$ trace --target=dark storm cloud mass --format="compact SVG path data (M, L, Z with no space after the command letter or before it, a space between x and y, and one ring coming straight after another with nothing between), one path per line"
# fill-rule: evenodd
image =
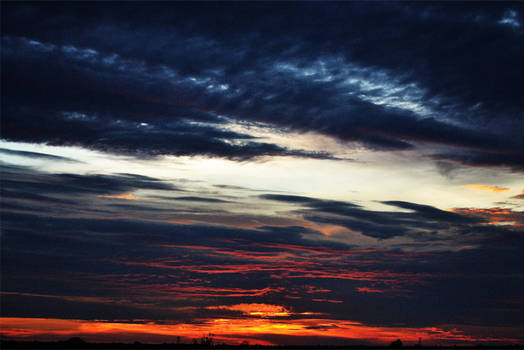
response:
M436 145L448 147L434 154L437 159L479 166L505 166L521 170L524 157L521 86L523 78L524 36L520 24L522 9L517 3L483 4L384 3L378 6L362 3L226 4L198 3L104 5L70 4L3 4L2 68L3 74L2 137L11 140L67 145L72 144L113 152L146 156L162 154L215 156L240 159L269 155L284 155L329 158L328 154L286 149L277 145L259 142L248 135L227 131L224 126L233 121L263 122L276 127L300 131L315 131L349 142L358 142L373 149L398 150Z
M522 305L519 292L524 286L521 274L522 228L518 226L491 226L486 212L480 216L463 209L455 213L409 202L391 201L383 203L405 211L373 211L352 203L291 195L263 194L258 207L277 202L291 207L288 212L280 211L277 219L259 216L248 229L245 224L252 221L252 214L241 213L234 202L215 202L204 193L178 202L161 199L184 190L150 177L130 174L98 175L43 174L33 170L11 167L4 170L0 178L2 182L2 316L87 319L128 320L139 319L194 323L205 317L239 317L239 312L216 307L252 303L283 305L295 312L285 319L302 319L301 312L316 312L315 318L358 321L368 325L419 327L447 324L513 326L521 324ZM345 227L381 242L398 237L408 239L382 248L371 248L344 241L344 233L325 235L313 228L312 222ZM139 190L155 191L163 195L138 197L134 200L100 197L100 193L110 195ZM197 198L204 198L220 208L184 206ZM235 209L238 220L222 224L230 209Z
M54 45L47 46L24 38L3 37L3 45L7 54L3 57L6 73L5 85L7 103L3 104L3 114L13 118L2 118L3 137L11 140L41 143L45 142L54 145L77 145L115 153L132 154L145 157L164 154L177 155L203 155L224 157L239 160L268 155L285 155L301 157L331 158L328 154L321 152L307 152L299 150L289 150L273 144L251 141L251 136L220 129L200 123L213 121L215 125L223 123L215 113L201 111L189 101L195 97L178 95L176 91L188 89L184 84L174 85L168 82L173 71L165 67L149 67L145 63L119 59L112 56L100 58L98 51L65 46L58 48ZM157 96L156 92L168 94L168 97ZM168 100L169 95L176 95L173 101Z

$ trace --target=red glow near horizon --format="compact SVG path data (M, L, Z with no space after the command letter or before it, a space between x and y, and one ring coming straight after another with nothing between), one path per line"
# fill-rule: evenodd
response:
M418 328L387 327L367 326L358 322L327 319L290 319L282 320L267 318L233 318L195 319L196 323L184 323L122 322L33 318L7 318L0 318L2 336L22 340L63 340L73 336L80 336L89 341L116 341L131 342L136 340L154 342L173 342L178 335L186 342L210 333L214 334L216 342L234 344L247 340L252 344L269 345L278 345L278 341L271 341L271 336L286 336L307 338L314 337L336 338L381 344L386 344L398 338L408 344L417 342L419 338L423 338L427 344L439 344L443 342L466 344L473 342L494 342L515 343L520 340L502 335L508 330L500 329L501 337L474 335L487 331L481 327L466 327L461 330L459 325L452 325ZM237 308L245 311L253 312L254 306L244 305ZM511 328L514 335L524 331L522 326L520 329ZM274 306L265 308L274 311L278 307Z

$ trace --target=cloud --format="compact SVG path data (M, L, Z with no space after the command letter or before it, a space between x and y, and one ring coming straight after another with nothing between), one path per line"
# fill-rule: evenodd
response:
M345 146L379 151L420 153L435 161L444 175L457 166L506 167L521 172L524 168L522 125L523 35L518 23L520 9L508 9L506 4L387 3L379 7L359 3L199 4L174 3L114 5L27 3L8 3L2 5L2 139L63 146L70 145L144 158L165 155L219 157L241 161L277 156L335 159L332 154L285 147L244 131L235 133L234 125L264 123L271 132L314 132L334 138ZM2 174L2 290L11 293L2 297L2 314L13 318L9 332L21 331L19 316L47 336L56 336L54 326L73 334L84 324L88 336L109 328L136 337L138 331L163 340L190 326L185 336L219 330L226 341L241 339L246 329L257 327L256 341L289 343L298 341L346 344L354 337L360 342L376 336L388 342L404 328L403 336L451 341L516 340L503 333L519 334L522 317L522 215L518 211L501 208L460 208L450 211L407 201L383 201L388 210L372 210L356 203L274 193L228 201L203 191L177 197L170 191L188 191L167 181L130 174L48 174L6 166ZM218 305L248 309L254 304L277 305L294 312L322 314L285 323L265 322L270 318L238 317L222 319L217 329L207 316ZM101 319L149 319L151 323L92 322ZM58 160L41 154L9 150L7 154ZM485 324L497 336L485 337L486 329L470 329L471 324ZM202 319L187 311L201 309ZM140 201L108 200L140 197ZM274 202L282 204L275 215ZM58 317L78 320L56 321Z
M5 200L29 200L41 202L54 202L63 204L70 205L75 203L75 201L71 199L66 199L47 196L42 195L35 193L26 192L17 190L9 190L2 187L1 192L1 197Z
M507 191L511 190L509 189L511 188L504 187L487 185L479 184L469 184L461 186L462 187L475 190L486 191L490 191L495 193L499 193Z
M145 97L145 101L138 96L123 96L117 92L107 92L105 80L91 77L91 70L87 67L77 75L73 74L64 77L64 81L59 82L52 76L63 76L60 72L63 66L72 64L71 59L84 65L82 50L69 46L63 46L57 53L64 60L61 64L45 62L46 57L32 57L27 64L47 66L45 73L20 71L23 76L16 76L21 62L15 63L8 60L7 65L14 64L11 71L14 79L35 81L32 103L20 102L28 92L14 82L8 84L5 109L8 117L2 120L5 140L45 143L53 145L74 145L113 153L134 155L140 157L153 157L159 155L199 155L220 157L241 160L265 156L288 156L333 159L329 153L287 149L274 144L252 141L252 136L224 130L221 126L222 122L216 113L208 112L202 113L200 108L177 106L167 102L152 102L153 97ZM135 70L135 65L131 64L129 75L123 75L119 67L111 67L118 76L109 78L115 83L129 84L134 78L134 87L114 86L114 90L140 89L142 78L153 79L154 84L164 84L165 77L149 76L147 72ZM4 37L6 45L21 45L22 49L34 53L41 47L30 40ZM64 95L63 84L79 91ZM56 94L51 105L49 99L52 93ZM150 94L141 90L135 94ZM104 65L103 61L93 63ZM201 121L214 122L206 124ZM48 57L51 53L44 52ZM17 57L24 60L29 58Z
M524 154L518 150L522 149L522 147L516 144L514 149L503 152L486 150L481 152L477 151L463 151L451 153L451 152L436 154L429 157L435 160L450 162L468 166L479 167L500 167L500 166L509 168L515 171L522 171L524 164Z
M360 145L376 150L429 150L437 161L456 162L470 166L503 166L522 171L521 102L518 92L523 77L521 44L523 38L520 28L499 23L501 18L510 19L518 11L503 4L492 7L477 4L461 7L432 4L390 4L380 9L348 3L338 5L313 3L305 5L280 5L272 10L264 6L230 5L210 11L215 14L211 25L206 4L200 12L179 4L152 5L146 9L137 4L124 13L108 5L91 8L65 6L59 9L40 4L8 4L5 12L16 14L16 19L4 15L3 54L3 137L10 140L78 146L145 157L165 154L178 155L200 155L241 160L267 156L286 156L332 158L330 154L290 149L227 130L227 121L263 122L281 131L316 132L336 138L349 146ZM144 21L133 14L145 11L159 20L154 23ZM322 24L323 33L315 32L308 24L315 21ZM494 60L500 63L498 74L492 74ZM47 18L50 26L39 24L36 18ZM231 25L229 17L242 18ZM64 36L64 27L73 35Z
M356 289L359 291L357 292L364 293L383 293L383 291L379 289L376 289L364 287L360 287Z
M175 207L144 197L139 207L117 205L97 196L101 189L70 191L72 184L92 184L101 178L95 174L74 177L34 173L17 173L17 179L31 180L33 188L41 188L44 194L70 200L76 197L76 208L81 216L71 217L67 203L40 207L37 201L17 199L29 209L25 212L4 205L2 213L2 283L3 287L2 308L5 317L58 317L84 319L131 319L170 320L186 324L199 324L193 308L201 308L203 317L238 317L238 312L258 312L253 304L278 305L290 311L289 319L320 319L307 327L316 327L333 319L338 327L349 321L370 325L391 326L402 321L409 327L427 327L451 320L467 324L473 319L489 317L491 325L507 326L514 324L519 313L509 314L499 309L518 295L522 283L513 276L520 271L522 241L518 227L483 225L487 220L468 212L453 213L414 203L391 201L386 204L409 211L372 211L351 203L286 195L262 194L260 208L276 200L294 205L290 212L281 212L273 220L280 223L281 227L255 225L245 228L226 226L217 221L213 224L165 222L166 216L174 220L184 214L225 216L224 207L230 203L208 202L215 210L189 207L182 201ZM360 227L367 237L408 237L406 245L390 243L380 249L355 244L355 236L343 242L314 231L306 220L315 218L322 223L339 221L350 228ZM102 178L118 193L132 193L131 189L148 187L157 192L169 191L169 185L149 177L121 174ZM51 183L56 179L74 179L52 192L38 182ZM235 221L250 220L250 214L237 209ZM417 304L417 314L399 312L413 303ZM450 300L434 312L436 297ZM94 202L78 200L78 194L91 194ZM448 244L429 251L424 249L440 242ZM297 220L296 215L304 215L305 219ZM39 285L33 284L37 274ZM214 309L225 304L224 310ZM468 245L468 249L453 249ZM369 304L377 306L370 311Z
M520 23L518 19L518 13L514 10L510 10L505 11L504 17L501 18L498 23L502 25L506 25L518 28L519 26L520 28Z
M16 150L0 148L0 153L17 156L32 158L42 159L49 160L53 160L69 162L77 162L79 161L66 157L60 156L43 153L37 152L33 152Z
M130 174L110 175L102 175L50 174L35 172L27 172L13 171L7 168L3 167L2 180L3 189L15 192L27 192L39 195L78 195L82 194L105 195L117 196L137 189L160 190L171 190L173 185L151 177Z
M523 189L522 193L511 197L511 198L520 199L524 199L524 191Z
M464 216L459 214L441 210L431 206L401 201L384 201L385 204L409 210L412 212L380 211L368 210L356 204L348 202L315 199L306 197L268 194L260 196L260 198L300 204L305 208L296 210L308 220L321 224L337 225L373 238L388 239L399 236L417 236L421 237L428 234L427 239L439 232L445 233L454 226L468 225L477 222L474 218Z
M301 196L291 195L269 194L259 195L260 198L264 199L280 201L294 203L303 203L316 202L317 200L313 198Z
M125 194L104 195L99 195L98 197L102 198L117 199L133 200L144 199L144 197L135 196L135 195L127 193L123 193Z
M105 334L111 331L120 334L127 343L137 339L146 342L175 342L177 336L181 336L185 344L190 343L195 334L214 334L214 341L232 344L237 344L249 340L251 344L268 345L303 345L318 343L334 345L371 343L387 344L398 338L413 340L414 344L421 335L427 343L460 344L466 342L518 342L520 337L508 337L507 333L519 334L521 327L496 328L491 330L492 336L485 336L485 329L480 326L471 326L454 324L423 328L367 326L358 322L340 322L330 319L285 320L242 318L227 318L216 320L203 318L194 323L167 323L125 320L115 322L74 319L63 320L59 319L23 318L5 318L4 336L23 339L36 336L42 339L55 341L64 337L79 336L92 342L108 341L112 339ZM250 330L249 334L244 333L246 329Z
M278 317L289 316L293 313L283 306L278 305L255 303L249 304L238 304L229 306L225 305L207 307L207 309L220 309L240 312L244 315L262 317Z
M155 197L171 197L171 184L153 178L130 174L100 175L43 174L33 170L11 169L2 179L2 189L7 192L2 213L2 287L2 308L4 317L39 317L46 318L171 320L186 324L199 324L197 316L213 318L260 318L316 319L323 320L308 326L315 327L329 319L337 320L337 327L347 321L387 327L402 322L408 327L430 327L452 321L463 325L479 319L492 326L510 327L518 321L522 305L518 303L518 291L524 287L514 276L521 272L522 226L502 223L521 223L520 212L499 208L483 209L466 208L444 211L430 206L402 201L385 201L392 211L371 210L353 203L298 196L266 193L257 198L257 208L273 210L276 201L285 205L277 214L256 215L237 205L255 198L238 196L234 203L207 201L205 208L187 201L166 201ZM258 312L252 304L278 305L290 311L288 316L237 315L243 312ZM152 194L128 204L97 197L101 194L118 195L139 190ZM341 229L329 235L321 234L319 226L340 225ZM193 191L196 198L216 198L205 192ZM401 312L410 308L416 304L418 313ZM186 188L176 187L177 194ZM236 212L227 211L232 204ZM371 311L366 305L377 305Z
M482 209L480 208L455 208L451 210L456 213L464 214L472 217L476 217L480 218L484 221L489 224L498 224L520 226L524 226L524 212L520 211L515 211L511 209L493 208Z
M225 200L214 198L197 197L193 196L185 196L183 197L172 197L169 199L174 200L182 201L199 202L218 203L226 203L230 202Z

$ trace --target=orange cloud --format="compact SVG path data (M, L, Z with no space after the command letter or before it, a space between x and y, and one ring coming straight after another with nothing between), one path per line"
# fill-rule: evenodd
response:
M486 185L478 184L467 184L460 187L476 190L486 191L490 191L496 193L504 192L510 190L510 188L495 186Z
M144 266L175 270L188 271L206 274L244 274L264 271L269 272L274 272L272 278L316 278L367 281L386 283L392 288L401 284L416 284L421 283L423 279L435 277L435 274L419 273L399 273L388 271L362 271L352 268L348 268L344 262L340 262L338 267L332 266L328 269L320 263L316 262L314 258L309 260L299 261L266 261L262 263L229 263L205 265L184 264L184 261L172 259L159 259L155 261L131 261L105 260L114 263L135 266ZM166 290L173 291L179 290L180 287L166 286ZM258 292L265 293L276 290L265 289ZM153 290L159 290L160 286L155 286ZM193 287L200 290L205 287ZM200 296L207 296L209 293L204 293Z
M379 252L382 250L344 250L325 247L310 247L293 244L275 243L249 243L249 246L268 248L274 249L274 251L254 251L242 249L232 249L213 246L195 245L186 245L164 244L157 246L168 248L175 248L195 250L200 250L202 255L215 256L223 255L234 258L253 260L261 262L266 262L274 264L275 262L288 263L294 265L298 264L297 259L302 260L302 264L307 263L305 260L309 260L313 263L319 261L330 261L344 259L348 259L353 256ZM359 264L365 264L371 260L365 261L359 258Z
M285 307L284 306L260 303L244 303L228 306L229 305L212 306L206 307L206 309L217 310L223 310L236 311L240 312L244 315L249 316L256 316L265 318L270 317L285 317L295 315L311 316L314 315L327 315L323 313L312 312L308 312L296 313Z
M224 305L220 306L215 306L205 307L208 309L238 311L245 315L265 317L285 316L289 316L293 313L291 311L282 306L269 304L257 303L245 303L228 306Z
M252 344L277 345L277 341L271 341L271 335L278 337L289 335L297 339L297 337L332 337L375 342L379 344L387 344L400 337L406 344L417 342L419 338L423 338L426 344L435 344L448 341L465 344L476 341L499 341L509 343L516 343L522 340L506 336L509 334L524 334L524 327L488 327L483 327L452 325L446 325L420 328L368 326L359 322L328 319L284 319L258 318L232 318L196 319L191 323L159 323L144 321L123 321L117 322L32 318L0 318L1 334L6 337L22 339L61 340L73 336L79 336L90 341L117 341L131 342L136 340L155 342L173 342L178 335L186 342L210 333L214 334L216 342L223 342L231 344L237 344L246 339Z
M510 209L494 208L489 208L485 209L479 208L454 208L450 210L457 213L458 213L483 219L487 224L503 224L515 226L524 226L524 212L520 211L514 211Z
M98 195L98 197L103 198L118 199L135 200L142 199L145 197L134 196L136 195L130 194L118 194L116 195Z
M330 236L334 233L336 233L342 231L347 231L347 228L337 225L319 225L315 223L305 221L302 225L303 227L312 229L320 232L326 236Z
M323 299L312 299L313 301L320 302L338 303L343 303L344 301L339 300Z

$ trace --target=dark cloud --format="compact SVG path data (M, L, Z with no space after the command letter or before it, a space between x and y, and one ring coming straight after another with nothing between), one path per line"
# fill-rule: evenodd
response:
M63 204L74 204L75 202L71 200L57 198L41 195L37 193L32 193L21 191L13 190L9 190L2 187L1 192L1 197L3 201L15 199L21 199L37 201L48 202L55 202Z
M472 223L476 221L469 218L448 211L444 211L431 206L426 205L422 205L408 202L400 201L385 201L382 203L405 209L409 209L416 213L420 217L428 219L437 221L441 221L463 223Z
M269 194L259 195L260 198L265 199L278 201L294 203L302 203L315 202L318 200L313 198L303 196L289 195Z
M520 199L524 199L524 191L523 189L522 193L511 197L511 198Z
M0 153L4 153L5 154L25 157L34 158L40 159L55 160L70 162L77 162L79 161L66 157L60 156L43 153L38 152L34 152L15 150L0 148Z
M3 137L10 140L72 144L113 152L148 156L160 154L216 156L242 160L260 156L282 155L329 158L329 154L315 154L250 140L250 136L226 131L223 127L226 120L247 120L267 123L280 128L324 133L344 141L361 143L373 149L398 150L442 145L450 147L450 156L439 157L468 165L521 167L522 132L520 86L524 73L520 62L524 56L522 28L503 21L510 13L515 24L522 8L502 3L495 6L391 3L379 7L356 3L330 4L228 4L220 8L208 3L189 6L185 4L132 4L124 11L109 4L94 6L68 4L57 8L51 4L6 4L3 13ZM138 13L148 13L154 22L139 18ZM323 32L315 30L311 23L322 26ZM212 123L205 125L188 121Z
M424 326L446 322L467 322L490 315L492 325L507 325L515 322L516 318L490 305L501 305L497 298L508 300L522 284L512 276L519 272L521 240L514 236L518 245L509 250L507 245L491 246L489 242L504 238L503 232L494 230L483 248L455 253L442 252L414 255L398 252L363 253L347 245L329 245L301 238L304 228L265 228L261 230L243 230L194 225L181 225L130 220L71 219L4 213L2 218L4 229L2 240L3 291L65 296L70 298L55 298L13 294L2 296L3 315L10 316L98 319L103 315L107 319L135 318L166 319L185 321L195 316L178 312L176 306L236 304L241 302L290 303L283 297L290 293L301 298L293 302L294 309L327 313L326 317L355 320L376 325L393 325L402 322L408 326ZM357 292L355 287L370 284L385 292L387 297ZM314 303L310 299L322 297L346 301L341 304ZM312 295L303 285L312 285L330 291ZM38 286L30 276L38 275ZM412 313L414 304L418 313ZM490 277L497 274L497 280Z
M183 197L172 197L169 199L183 201L199 202L218 203L226 203L231 201L228 201L216 198L197 197L193 196L187 196Z
M383 202L404 211L373 211L352 203L289 195L265 194L261 196L260 209L275 201L296 205L292 212L281 212L273 218L253 215L236 210L234 224L223 225L220 221L232 214L224 210L229 203L207 201L212 208L194 208L179 200L177 206L149 197L125 203L94 196L80 200L84 195L146 189L168 195L170 185L150 177L130 174L95 175L42 174L36 171L11 169L2 176L3 200L2 209L2 316L119 320L124 319L141 319L195 322L195 318L212 317L235 317L229 311L203 309L208 306L262 303L286 306L296 312L320 312L315 318L358 321L367 325L421 327L452 323L512 326L519 320L519 313L506 313L505 308L521 309L517 293L523 287L518 275L522 268L522 230L517 226L485 225L491 219L474 211L446 212L429 206L399 201ZM311 228L311 223L343 226L384 242L393 237L407 239L406 243L386 245L380 249L352 245L355 235L349 240L335 233L330 238ZM288 319L309 317L296 314ZM296 219L297 214L306 217L306 221ZM202 193L197 198L214 198ZM339 300L343 303L331 303L327 300ZM520 217L518 211L510 217Z
M110 64L109 71L103 69L107 58L96 61L89 67L90 60L100 55L95 51L66 46L59 49L53 45L50 53L30 40L4 37L4 44L9 47L4 63L6 67L5 88L5 103L2 107L6 118L2 118L3 137L10 140L43 143L54 145L75 145L115 153L148 157L165 154L174 155L197 155L216 156L240 160L263 156L288 156L322 158L332 158L329 154L322 152L309 152L298 150L291 150L269 143L251 141L251 136L220 129L221 121L213 111L205 112L193 102L188 107L182 104L195 97L185 96L174 97L174 102L157 97L155 91L143 91L144 78L160 90L169 89L168 96L176 93L181 89L188 90L184 83L173 86L164 81L167 77L158 72L148 72L136 66L137 62ZM214 126L194 122L214 122ZM126 64L122 72L118 64ZM32 96L29 102L25 96ZM182 99L181 105L175 101Z
M435 164L439 173L443 176L447 178L452 179L455 175L456 171L460 169L460 166L452 162L446 161L437 161Z
M484 167L505 166L516 171L521 171L524 165L524 154L522 151L522 147L518 146L512 149L508 149L506 152L493 152L489 151L483 152L468 152L434 154L430 157L439 161L443 160L449 162L453 162L465 165L471 166Z
M114 175L102 175L50 174L35 172L29 172L9 171L8 168L2 167L2 189L12 195L16 192L16 197L29 199L29 196L54 195L86 195L90 194L101 195L119 194L140 189L159 190L172 190L172 185L154 178L144 176L128 174Z
M302 205L305 209L298 209L297 212L303 214L308 220L324 224L336 224L361 233L367 236L382 239L392 238L398 236L418 236L428 240L439 232L445 232L453 226L480 223L478 219L451 212L441 210L431 206L401 201L386 201L382 203L404 209L408 209L412 212L402 212L372 211L350 202L323 200L299 196L267 194L259 196L260 198L298 204Z
M460 165L524 169L521 83L524 79L523 57L522 6L514 3L386 3L377 6L356 2L328 3L160 3L150 4L24 3L2 2L2 139L14 141L76 146L139 157L198 155L243 160L266 156L288 156L335 159L327 153L288 149L248 133L251 126L324 134L346 143L359 143L371 149L394 151L424 149L445 175ZM433 327L444 324L509 326L522 325L522 214L516 210L464 208L446 211L430 206L402 201L381 201L390 209L372 210L355 203L286 194L266 193L256 197L234 199L158 179L134 174L48 174L29 168L4 165L1 176L2 213L1 258L2 317L22 317L199 322L198 317L234 316L231 312L205 309L209 306L257 303L283 305L297 312L320 312L313 317L355 321L377 326ZM60 161L68 159L42 153L2 149L4 154ZM309 342L313 339L260 335L282 343ZM220 189L245 191L240 187L216 185ZM326 227L336 227L329 235L319 231ZM252 214L254 200L258 210L267 214ZM242 123L242 133L230 124ZM140 189L148 194L131 196Z

